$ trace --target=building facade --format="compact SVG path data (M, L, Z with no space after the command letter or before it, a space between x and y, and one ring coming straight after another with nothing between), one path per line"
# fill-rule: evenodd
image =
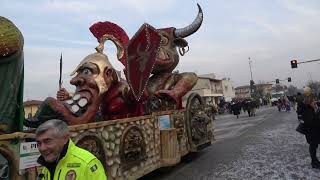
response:
M30 101L26 101L22 104L24 105L25 118L30 118L34 116L37 111L39 107L42 102L43 101L33 100L28 100Z
M256 89L255 88L256 92L255 93L260 97L264 97L268 96L272 93L273 87L272 89L272 84L266 83L260 83L262 84L257 84L255 85ZM236 98L247 98L251 97L250 92L250 85L243 85L245 86L240 86L235 88L235 94Z
M225 101L229 102L233 100L232 99L236 97L235 94L235 90L233 86L232 82L230 78L223 78L221 82L222 83L222 87L223 95L225 99Z
M220 100L224 98L226 101L227 99L231 101L232 98L235 97L234 89L230 80L231 79L216 79L216 78L215 74L211 73L211 74L198 75L198 80L196 84L191 91L186 94L183 100L185 105L188 96L192 93L194 92L199 94L203 99L206 103L212 103L216 105L219 104Z
M250 86L248 85L244 85L246 86L239 86L235 88L235 94L236 98L240 98L240 99L252 97L250 95Z
M255 85L257 86L257 92L258 94L260 90L261 93L260 94L264 96L270 96L273 91L273 84L267 83L261 83L263 84L259 84Z

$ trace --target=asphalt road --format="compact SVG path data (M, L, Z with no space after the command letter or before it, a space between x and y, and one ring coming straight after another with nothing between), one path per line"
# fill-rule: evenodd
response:
M276 108L267 107L259 109L255 117L248 117L247 114L241 114L239 119L232 115L226 115L218 116L215 122L215 134L216 140L213 145L197 153L186 156L180 164L169 169L161 169L151 173L140 179L143 180L149 179L156 180L160 179L173 180L189 180L230 179L292 179L296 180L305 179L320 179L320 170L312 169L310 165L310 158L308 154L308 146L304 136L295 131L298 122L295 112L278 112ZM320 157L320 152L317 156Z

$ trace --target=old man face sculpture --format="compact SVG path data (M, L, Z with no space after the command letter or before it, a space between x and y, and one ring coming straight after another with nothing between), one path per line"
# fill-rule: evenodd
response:
M79 114L80 115L84 113L89 105L96 104L100 104L101 100L101 95L107 91L113 81L117 80L117 77L111 64L110 64L106 55L102 53L97 52L88 56L82 61L71 75L77 75L69 82L76 87L76 91L71 99L65 101L69 106L71 111L75 114Z
M92 122L99 120L105 120L143 115L143 102L135 103L132 91L130 89L127 83L119 80L116 72L110 63L107 57L103 52L103 45L106 40L112 40L118 47L119 52L117 57L120 59L126 57L123 49L125 41L127 40L125 32L120 27L113 23L107 22L102 23L100 22L93 25L90 29L98 39L99 45L96 49L98 51L86 57L71 74L76 76L69 82L77 88L73 95L69 94L63 87L57 92L57 99L51 98L47 98L38 111L35 118L26 121L25 125L28 126L34 127L49 119L61 119L65 121L70 125L80 124ZM159 46L160 38L158 38L158 43L154 50ZM141 41L142 45L146 43L145 41ZM156 37L159 37L157 33L155 31Z
M118 80L115 71L109 62L107 57L105 54L98 52L86 56L83 61L79 64L71 75L76 75L71 79L70 83L76 87L76 91L72 96L68 94L68 92L61 90L57 93L65 93L69 95L65 96L59 96L58 100L51 97L47 98L40 107L37 113L35 118L26 121L25 125L31 127L35 127L47 120L55 118L56 119L61 119L65 121L70 125L82 124L94 121L99 117L96 116L100 106L103 94L107 91L113 82ZM63 99L60 97L67 97Z

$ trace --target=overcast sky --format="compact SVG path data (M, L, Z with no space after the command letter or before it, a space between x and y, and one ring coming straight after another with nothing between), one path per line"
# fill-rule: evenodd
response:
M23 33L25 40L24 50L25 54L25 99L42 99L48 96L54 96L58 88L59 70L59 61L60 53L63 52L63 85L71 91L73 90L69 83L69 74L86 55L93 52L98 43L88 29L93 23L100 21L109 21L119 24L131 37L145 21L156 28L174 27L179 28L186 26L193 21L197 13L196 2L200 4L204 13L204 22L199 31L186 39L189 43L190 51L180 59L180 63L177 68L181 72L195 72L199 74L216 73L218 78L230 77L236 86L249 84L250 75L248 57L252 60L253 79L257 82L262 81L273 81L277 78L282 79L292 77L292 84L301 87L309 80L319 80L319 63L313 63L298 65L298 69L291 70L290 65L290 60L295 59L302 61L320 58L319 48L320 44L320 10L320 0L230 0L226 1L220 0L157 0L85 0L0 0L0 15L9 19L15 23ZM116 69L123 70L122 65L116 60L116 47L111 43L107 43L105 48L108 56Z

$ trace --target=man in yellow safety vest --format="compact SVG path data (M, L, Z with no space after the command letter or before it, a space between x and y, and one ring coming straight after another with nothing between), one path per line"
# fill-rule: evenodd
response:
M38 163L44 167L41 173L38 177L38 179L43 180L56 180L60 179L73 180L86 180L90 179L99 180L106 180L107 178L102 164L94 155L87 151L78 147L74 144L70 138L69 133L68 127L66 123L60 120L49 120L39 126L36 131L36 138L41 155L38 159Z

